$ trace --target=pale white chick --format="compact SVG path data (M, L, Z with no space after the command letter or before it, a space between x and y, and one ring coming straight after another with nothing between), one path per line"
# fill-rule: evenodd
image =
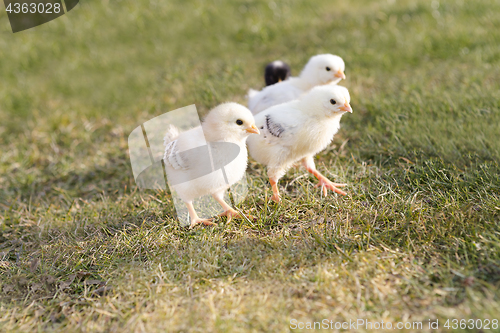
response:
M191 222L190 229L198 224L212 225L211 219L203 219L198 216L193 205L193 200L205 195L210 194L223 207L224 211L220 216L239 217L239 213L229 206L224 200L224 193L230 186L242 179L247 167L247 157L246 140L251 133L259 134L252 113L245 107L236 103L224 103L212 109L204 119L200 126L181 133L172 125L164 138L165 148L164 158L165 168L169 181L178 184L172 185L174 189L187 206ZM240 147L236 158L219 170L212 170L210 164L217 164L216 158L224 158L224 152L219 152L217 157L212 148L209 154L213 159L204 158L198 151L219 142L232 143ZM204 172L204 176L199 177L195 174L200 171L200 167L212 172Z
M291 77L290 79L273 84L264 88L260 91L250 89L248 93L248 105L253 114L255 115L275 105L291 101L298 98L303 94L307 92L314 87L319 85L336 84L342 79L346 78L344 73L345 69L345 65L343 59L338 56L330 54L323 54L311 57L301 73L299 77Z
M325 85L314 88L300 99L275 106L255 116L256 124L262 134L250 137L247 141L250 154L256 161L267 166L267 171L273 192L272 200L279 202L280 196L277 184L279 180L293 164L299 161L312 174L319 180L318 185L326 197L328 189L345 196L347 193L337 188L347 185L333 183L315 169L314 155L326 148L340 127L340 120L343 114L352 111L350 104L350 96L348 90L344 87L336 85Z

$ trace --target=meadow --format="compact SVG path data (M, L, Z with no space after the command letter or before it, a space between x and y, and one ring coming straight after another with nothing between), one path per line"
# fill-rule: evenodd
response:
M322 321L423 322L423 329L402 329L406 332L429 331L427 322L439 320L439 331L479 331L474 328L444 328L447 319L500 319L500 0L389 0L371 1L225 0L202 1L160 0L82 1L72 12L41 26L13 35L2 4L0 13L0 332L289 332L292 319L302 322ZM169 192L138 189L134 182L127 149L128 134L143 122L171 110L195 103L201 115L223 101L245 102L247 89L263 87L263 66L276 58L289 63L295 76L313 54L334 53L345 59L347 79L340 82L350 90L353 113L345 115L332 144L315 158L318 169L333 180L348 183L346 198L334 195L322 198L314 180L301 169L290 170L280 183L283 199L280 206L268 200L272 193L263 167L251 160L247 175L251 192L238 208L259 218L255 221L219 219L216 227L180 228Z

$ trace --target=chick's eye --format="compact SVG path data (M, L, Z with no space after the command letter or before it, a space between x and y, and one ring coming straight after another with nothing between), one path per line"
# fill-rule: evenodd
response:
M243 121L239 119L237 120L236 121L237 126L238 125L242 125L243 123Z
M333 99L331 99L330 102L332 105L335 105L336 103L337 102Z
M326 67L326 71L330 71L332 69L330 67Z

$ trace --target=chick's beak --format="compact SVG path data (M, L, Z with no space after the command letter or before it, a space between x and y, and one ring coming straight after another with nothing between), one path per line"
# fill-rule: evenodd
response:
M250 133L259 134L260 134L260 132L257 127L253 124L252 126L246 129L246 132Z
M346 77L343 71L339 69L339 71L334 75L337 77L342 79L346 79Z
M346 101L343 106L342 105L339 109L346 112L352 113L352 109L348 102Z

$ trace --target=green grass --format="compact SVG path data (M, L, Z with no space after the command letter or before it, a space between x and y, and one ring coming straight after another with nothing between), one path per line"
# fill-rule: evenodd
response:
M0 13L0 332L66 331L71 332L189 332L290 331L290 320L307 321L333 320L424 321L439 319L441 332L446 319L500 319L500 140L500 2L492 0L476 1L277 1L269 3L262 1L88 1L55 21L21 33L11 34L5 11ZM346 59L348 79L342 82L350 91L354 113L342 117L342 127L331 146L316 158L319 169L333 179L348 183L348 196L321 198L313 179L300 170L290 170L280 183L284 200L280 206L266 201L271 193L263 167L251 161L248 173L252 193L239 208L260 218L256 222L220 220L216 227L187 230L178 226L171 197L165 192L139 191L134 182L127 154L127 135L139 124L165 112L195 103L202 114L224 100L245 103L246 90L263 85L262 66L276 58L289 62L295 76L310 56L328 51Z

